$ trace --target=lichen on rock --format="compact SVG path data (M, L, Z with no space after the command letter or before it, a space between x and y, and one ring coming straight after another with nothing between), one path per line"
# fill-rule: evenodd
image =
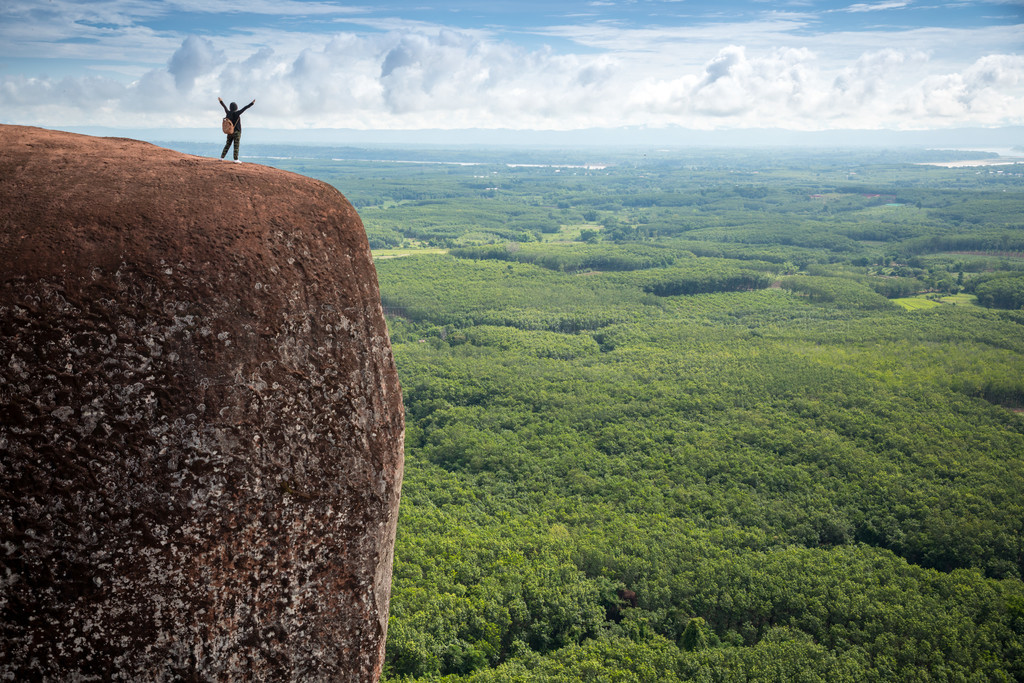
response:
M95 138L26 127L0 127L0 678L175 680L377 680L383 662L394 538L402 478L403 422L401 395L365 232L355 210L334 187L258 164L228 165L125 139Z

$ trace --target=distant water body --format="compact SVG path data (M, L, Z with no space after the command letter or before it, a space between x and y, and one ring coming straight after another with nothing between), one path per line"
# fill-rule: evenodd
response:
M917 165L929 165L950 168L982 167L987 166L1004 166L1024 164L1024 151L1007 148L1001 148L981 149L973 148L968 150L950 150L954 151L978 151L992 153L999 156L973 160L960 160L944 162L921 162Z

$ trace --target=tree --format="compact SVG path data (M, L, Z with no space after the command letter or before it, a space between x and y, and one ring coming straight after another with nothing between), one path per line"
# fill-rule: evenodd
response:
M686 651L692 651L704 649L708 646L707 625L704 619L700 617L695 617L690 620L680 638L680 647Z

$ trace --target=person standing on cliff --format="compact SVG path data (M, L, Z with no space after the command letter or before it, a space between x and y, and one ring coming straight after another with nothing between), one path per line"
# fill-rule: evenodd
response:
M255 104L255 99L243 108L239 110L235 102L230 102L230 108L224 104L223 98L218 97L218 100L224 110L226 115L231 121L234 127L233 132L227 135L227 140L220 158L224 159L233 141L234 147L234 162L240 163L238 158L241 133L241 114Z

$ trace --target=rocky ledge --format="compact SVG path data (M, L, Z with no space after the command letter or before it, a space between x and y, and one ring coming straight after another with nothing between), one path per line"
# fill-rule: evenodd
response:
M129 139L97 138L26 127L0 126L0 650L0 680L377 680L383 663L393 550L403 467L403 409L373 263L359 216L340 193L324 183L267 167L190 156Z

